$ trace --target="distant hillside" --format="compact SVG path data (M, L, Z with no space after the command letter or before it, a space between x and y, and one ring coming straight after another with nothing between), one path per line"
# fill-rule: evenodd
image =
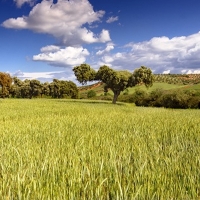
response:
M166 82L172 84L196 84L200 83L200 74L155 74L155 81L160 82Z
M200 74L187 74L189 75L183 74L184 75L180 74L155 74L155 82L151 88L147 89L144 85L140 85L132 88L128 88L128 90L124 92L131 94L134 93L136 89L140 88L143 90L150 92L158 88L162 88L164 90L183 89L181 90L198 90L200 93ZM83 98L87 96L88 91L93 90L96 92L97 96L104 95L104 83L100 82L97 82L97 83L89 85L81 86L78 88L81 96ZM109 95L112 95L112 91L110 90L108 91Z

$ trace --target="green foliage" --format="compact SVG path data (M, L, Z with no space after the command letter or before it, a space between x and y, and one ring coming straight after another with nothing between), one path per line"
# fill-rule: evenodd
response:
M198 108L198 104L200 101L200 97L195 96L194 93L189 93L185 91L181 90L179 91L171 91L166 93L161 96L161 103L163 107L170 108Z
M79 94L77 86L71 81L60 81L56 79L54 79L52 83L49 85L50 91L50 95L54 98L63 98L67 96L74 99L78 98Z
M90 98L95 97L96 96L96 92L94 90L90 90L89 92L88 90L87 97Z
M180 92L176 93L178 92L170 92L168 93L167 93L163 95L161 100L163 105L165 106L163 107L170 108L186 108L186 103L187 103L186 99L186 95L182 92L181 93L183 94L180 94Z
M109 88L113 91L124 91L128 86L129 88L129 80L132 75L130 72L126 71L116 71L112 69L107 66L103 65L105 66L100 67L100 68L97 73L96 78L96 79L100 80L105 83L107 88Z
M154 77L152 73L151 69L144 66L142 66L138 69L136 69L133 73L134 85L142 83L144 83L147 88L152 86L154 81Z
M132 76L132 74L130 72L126 71L116 71L112 69L107 66L103 65L105 66L100 67L100 68L97 73L96 78L96 79L100 80L105 83L104 91L107 92L109 87L113 92L114 93L113 102L114 103L116 103L117 99L121 92L125 90L128 87L130 87L130 79Z
M154 80L152 72L150 69L143 66L138 69L135 70L133 74L127 71L116 71L105 65L100 67L96 74L93 69L91 69L89 65L85 64L80 65L82 66L78 66L73 69L73 70L78 81L83 84L91 80L97 80L101 81L105 84L104 87L104 92L107 93L110 88L114 94L112 103L113 102L115 104L120 93L129 87L133 87L137 84L144 83L146 87L148 87L152 86Z
M16 77L13 78L14 84L11 86L10 93L13 98L15 97L18 98L31 98L40 96L42 93L42 84L37 80L31 80L25 79L27 80L22 81Z
M147 95L147 91L146 93L145 91L138 88L133 95L134 101L134 103L138 106L142 106L140 105L145 106L146 106L145 98L146 100L148 93Z
M29 94L30 92L30 98L39 96L40 94L41 96L42 90L42 83L41 85L40 81L36 80L30 80L29 85L30 85L30 89Z
M128 95L129 93L129 92L128 88L126 88L123 94L124 95Z
M82 85L87 84L88 81L93 81L95 78L96 73L95 70L94 70L91 68L90 67L88 64L82 64L79 66L77 66L73 68L74 73L77 79Z
M196 91L180 90L173 90L167 91L158 88L158 89L151 91L153 92L147 93L146 91L139 89L137 89L133 95L126 96L128 97L126 98L120 98L121 101L129 102L133 102L138 106L148 106L157 107L176 108L199 108L200 97Z
M42 97L42 95L45 95L46 97L50 96L53 98L71 98L75 99L79 97L79 92L77 87L76 84L71 81L61 81L57 79L54 79L52 83L45 82L44 84L40 83L40 81L36 80L28 80L22 81L15 77L14 78L14 83L11 88L10 91L10 95L11 93L12 97L21 98L25 98Z

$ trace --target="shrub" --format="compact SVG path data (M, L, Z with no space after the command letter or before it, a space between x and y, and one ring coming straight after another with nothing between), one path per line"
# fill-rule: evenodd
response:
M87 97L90 98L95 97L96 96L96 92L94 90L90 90L89 92L88 90Z
M162 98L162 105L167 108L198 108L198 103L200 99L199 97L195 95L195 93L191 91L191 92L179 90L180 91L175 90L175 91L168 92L168 93L163 95Z
M146 91L145 93L145 91L138 88L137 90L136 88L134 95L133 93L134 102L136 105L137 106L148 106L146 100L148 99L148 95Z

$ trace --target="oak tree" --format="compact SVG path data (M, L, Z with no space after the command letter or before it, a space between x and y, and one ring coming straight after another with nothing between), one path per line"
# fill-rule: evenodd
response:
M86 64L82 64L82 65L75 67L73 70L77 79L80 83L85 84L89 81L99 80L105 83L104 91L107 92L109 88L113 91L114 95L112 103L115 104L120 93L129 87L132 87L138 84L145 84L146 87L149 87L153 85L154 77L152 73L151 69L144 66L142 66L139 68L134 70L134 72L132 73L128 71L118 71L111 68L105 65L100 67L98 71L97 72L88 65Z

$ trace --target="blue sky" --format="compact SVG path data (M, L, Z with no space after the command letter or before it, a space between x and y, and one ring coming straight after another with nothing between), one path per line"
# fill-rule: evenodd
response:
M1 49L0 58L0 71L9 73L22 79L37 79L43 82L47 81L51 82L55 78L63 80L71 80L76 82L72 68L83 63L88 63L96 70L101 66L105 64L117 70L127 70L131 71L143 65L151 68L154 73L200 73L200 0L125 0L121 1L117 0L72 0L44 1L30 0L0 0L0 45Z

